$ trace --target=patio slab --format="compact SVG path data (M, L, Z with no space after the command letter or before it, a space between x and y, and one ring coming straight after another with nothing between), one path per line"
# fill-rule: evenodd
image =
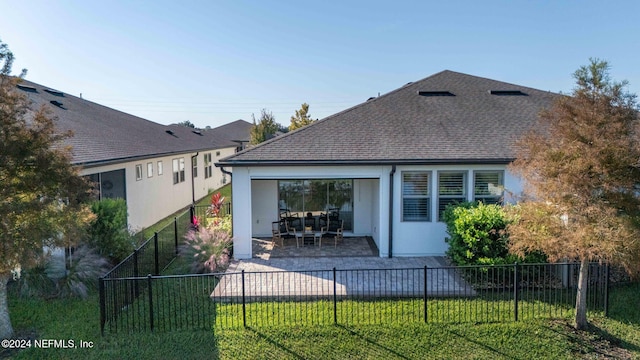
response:
M371 257L299 257L239 260L233 262L211 295L213 301L232 302L240 302L243 296L242 273L244 269L244 293L245 301L277 300L314 300L336 296L342 298L374 298L422 297L425 293L425 266L427 267L426 282L426 293L428 297L475 296L475 291L460 278L454 268L442 268L448 266L444 257L419 257L383 258ZM336 268L334 289L334 268Z

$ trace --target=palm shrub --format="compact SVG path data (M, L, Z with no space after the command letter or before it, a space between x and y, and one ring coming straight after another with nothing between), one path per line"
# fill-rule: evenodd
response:
M110 262L88 246L83 244L73 252L68 254L63 261L59 261L48 253L44 253L38 260L35 266L21 273L20 277L17 281L16 287L18 294L23 297L56 298L67 298L72 297L86 299L90 291L97 288L97 281L110 267Z
M66 268L65 276L57 280L57 297L74 297L86 299L90 291L97 289L98 282L98 278L105 274L110 268L110 264L108 260L102 256L100 256L96 250L91 248L87 245L82 245L66 258L65 264Z
M91 208L96 217L90 226L88 244L97 249L98 253L103 256L108 258L113 264L117 264L134 251L135 247L135 239L127 227L127 206L124 199L110 199L106 198L92 203Z

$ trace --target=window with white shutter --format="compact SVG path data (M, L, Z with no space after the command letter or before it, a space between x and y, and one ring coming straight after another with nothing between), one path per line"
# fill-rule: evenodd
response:
M402 172L402 221L418 221L422 222L431 221L431 203L430 184L431 172Z
M467 201L466 180L467 171L462 172L438 172L438 220L442 222L442 216L447 205L461 203Z
M474 174L474 201L480 201L486 204L501 204L503 200L504 190L504 171L476 171Z

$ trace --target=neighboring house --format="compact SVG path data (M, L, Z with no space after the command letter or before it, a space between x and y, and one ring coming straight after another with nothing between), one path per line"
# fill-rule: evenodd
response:
M447 249L445 224L441 220L441 213L447 204L468 200L481 200L487 202L502 202L505 196L522 192L522 182L507 171L507 165L514 160L514 141L535 125L540 111L550 106L559 95L553 93L450 71L443 71L341 112L221 160L217 165L233 171L233 197L234 256L239 259L252 257L251 237L270 236L272 222L279 220L280 208L303 216L310 211L314 215L334 208L339 212L347 235L371 236L378 247L380 257L443 255Z
M22 81L17 87L33 102L32 110L43 106L48 108L56 119L56 128L62 131L70 130L75 134L65 142L72 147L73 157L72 162L80 168L80 174L91 178L95 183L99 198L123 198L127 201L129 226L134 230L147 227L204 196L211 190L216 189L230 181L230 177L215 167L214 163L237 152L248 142L251 124L241 120L209 130L199 130L177 125L162 125L55 90L27 81Z

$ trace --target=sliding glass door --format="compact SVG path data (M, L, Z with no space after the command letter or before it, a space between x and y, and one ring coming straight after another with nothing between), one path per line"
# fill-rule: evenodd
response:
M320 215L326 216L327 213L331 213L339 220L344 220L344 230L353 230L353 179L312 179L310 180L281 180L278 182L279 194L279 208L281 212L286 212L295 217L304 218L304 222L308 222L308 226L320 227ZM303 219L298 226L303 226Z

